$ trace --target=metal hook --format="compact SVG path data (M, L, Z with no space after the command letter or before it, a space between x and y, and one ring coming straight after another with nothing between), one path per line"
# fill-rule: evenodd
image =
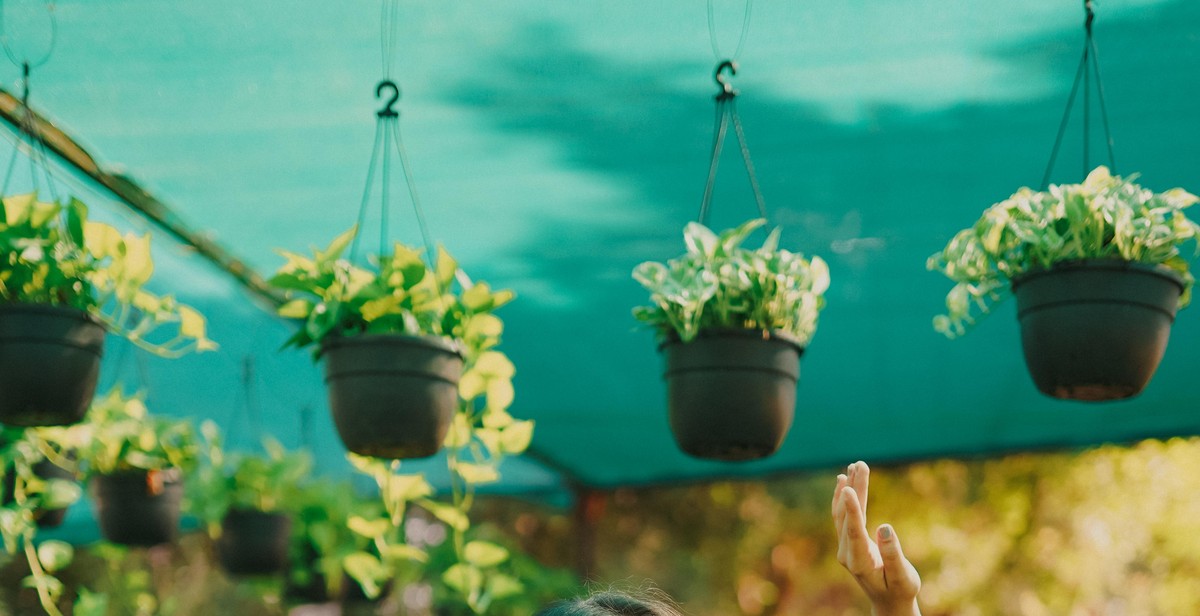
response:
M385 90L391 90L391 96L384 103L384 107L376 113L379 118L387 117L398 117L399 114L393 107L400 98L400 90L398 86L394 81L387 79L378 83L376 90L376 97L381 99Z
M714 72L714 78L716 82L721 89L715 97L719 100L723 100L733 98L737 94L732 85L723 74L727 68L731 77L737 74L737 64L732 60L724 60L718 64Z

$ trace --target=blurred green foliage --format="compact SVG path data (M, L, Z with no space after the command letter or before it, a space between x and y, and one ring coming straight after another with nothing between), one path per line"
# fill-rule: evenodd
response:
M1015 455L993 460L927 462L898 467L873 467L868 524L892 523L924 581L921 600L925 616L1160 614L1200 614L1200 458L1200 439L1166 441L1145 441L1130 447L1106 446L1081 452ZM867 615L870 609L853 580L836 562L836 539L828 516L837 468L810 476L748 483L719 483L667 489L619 490L606 497L597 532L592 587L642 587L652 583L676 598L689 616ZM504 511L528 551L545 559L570 559L571 521L567 516L534 516L509 505Z
M924 580L921 601L925 616L1175 615L1200 613L1200 448L1200 438L1142 442L1130 447L1107 446L1080 452L1014 455L994 460L945 460L894 467L873 466L868 524L892 523ZM837 565L829 511L836 469L804 477L610 492L598 500L592 589L659 587L677 599L690 616L866 615L869 608L851 578ZM234 584L213 565L205 537L192 533L178 547L113 555L82 549L78 563L65 572L63 583L135 598L153 586L155 614L284 614L277 588ZM577 543L571 514L495 497L478 503L479 537L513 549L512 574L527 580L526 593L488 611L497 616L528 614L553 599L585 591L562 567L575 565ZM0 615L36 609L36 595L16 588L23 573L19 559L0 569ZM405 589L400 588L385 613L423 616L460 613L441 589L433 589L433 607L405 611ZM430 553L433 559L451 558L445 543ZM541 568L517 549L557 569Z

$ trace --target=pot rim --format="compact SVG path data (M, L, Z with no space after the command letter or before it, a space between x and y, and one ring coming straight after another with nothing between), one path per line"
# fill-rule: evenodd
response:
M39 313L60 318L77 320L89 323L100 327L104 327L102 322L88 310L66 305L14 301L16 302L0 302L0 315L7 313Z
M780 329L735 328L731 327L703 328L692 342L702 339L727 338L755 339L764 341L778 341L794 347L801 356L807 347L795 336ZM673 329L669 334L667 339L658 344L658 350L662 351L669 346L676 345L685 346L691 342L684 343Z
M183 473L181 469L177 467L167 467L160 469L126 469L120 470L110 473L94 473L87 479L92 480L97 479L119 481L136 479L144 481L147 476L152 473L156 473L160 475L164 483L181 483L183 480Z
M339 335L330 335L320 341L320 354L323 355L330 350L341 347L370 346L407 346L424 347L431 350L444 352L463 358L462 343L456 339L450 337L432 334L374 333L373 334Z
M1056 262L1049 268L1037 268L1028 270L1010 278L1010 284L1013 291L1026 282L1040 277L1071 272L1106 270L1116 272L1127 272L1162 278L1176 285L1182 294L1184 287L1183 277L1176 271L1161 264L1145 263L1114 258L1092 258L1088 259L1075 259Z

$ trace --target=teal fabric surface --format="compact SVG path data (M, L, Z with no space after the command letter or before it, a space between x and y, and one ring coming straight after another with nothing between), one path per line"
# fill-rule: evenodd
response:
M802 471L864 459L876 463L942 456L971 456L1200 433L1200 396L1193 373L1200 360L1200 319L1195 308L1181 311L1161 370L1143 395L1129 402L1089 405L1040 398L1024 370L1011 301L962 340L946 341L930 328L950 282L924 268L925 259L993 202L1040 180L1083 44L1082 2L1033 0L987 3L936 0L758 1L735 83L746 133L773 222L784 227L784 245L828 260L833 281L817 335L803 358L795 423L780 453L763 461L739 464L696 461L677 451L667 427L660 361L650 332L639 330L628 312L646 296L628 275L636 264L682 253L681 229L697 212L708 163L715 88L704 4L696 1L508 2L403 2L397 70L402 128L433 236L458 257L471 277L516 290L519 299L500 313L508 325L503 347L517 365L515 415L538 420L532 454L505 466L500 492L562 498L574 486L646 485ZM378 3L201 1L57 2L59 40L51 61L34 71L32 103L103 159L140 181L189 222L267 275L282 262L273 250L323 245L354 222L370 152L380 66ZM111 340L105 381L148 385L152 410L217 419L245 447L262 431L313 448L327 473L348 472L327 411L320 371L303 352L277 352L290 327L253 302L230 278L164 237L157 238L161 288L203 309L222 352L170 362L125 353ZM1120 173L1141 172L1146 187L1200 189L1200 4L1185 0L1109 0L1099 5L1096 31ZM755 213L735 147L726 147L714 201L714 226L731 226ZM39 4L4 3L11 43L19 55L45 44ZM147 228L146 222L77 179L64 180L125 228ZM1053 181L1083 179L1077 109ZM731 50L740 25L741 3L715 2L721 45ZM407 200L397 198L391 211L395 240L419 241ZM249 396L240 382L246 356L257 367ZM8 66L0 79L13 90L20 72ZM437 459L412 468L437 469Z

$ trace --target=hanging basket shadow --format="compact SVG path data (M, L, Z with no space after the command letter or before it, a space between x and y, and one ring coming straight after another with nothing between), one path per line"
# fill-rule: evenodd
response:
M103 326L85 311L67 307L20 303L0 305L0 423L25 427L77 424L84 417L93 397L97 383L105 333Z
M756 330L721 329L701 332L691 343L671 339L659 347L665 357L669 420L673 435L680 449L694 457L730 461L752 460L769 456L778 450L792 424L803 348L786 334Z
M1016 299L1023 351L1028 369L1039 391L1054 398L1087 401L1121 400L1139 394L1150 381L1164 354L1183 288L1182 278L1175 272L1163 266L1097 259L1060 263L1049 269L1028 272L1011 280Z
M325 339L321 348L325 363L326 380L333 419L341 440L348 450L361 455L393 459L423 458L437 453L443 443L458 404L458 383L463 371L463 357L454 344L441 337L391 334L373 334Z
M229 509L222 522L222 534L215 544L220 565L229 573L235 575L267 575L283 572L288 563L289 542L293 520L286 514L262 512L254 509Z
M109 542L123 545L147 547L172 542L177 538L180 518L180 503L183 491L182 475L178 468L160 470L120 472L108 475L96 475L91 479L89 487L97 520L104 538Z

